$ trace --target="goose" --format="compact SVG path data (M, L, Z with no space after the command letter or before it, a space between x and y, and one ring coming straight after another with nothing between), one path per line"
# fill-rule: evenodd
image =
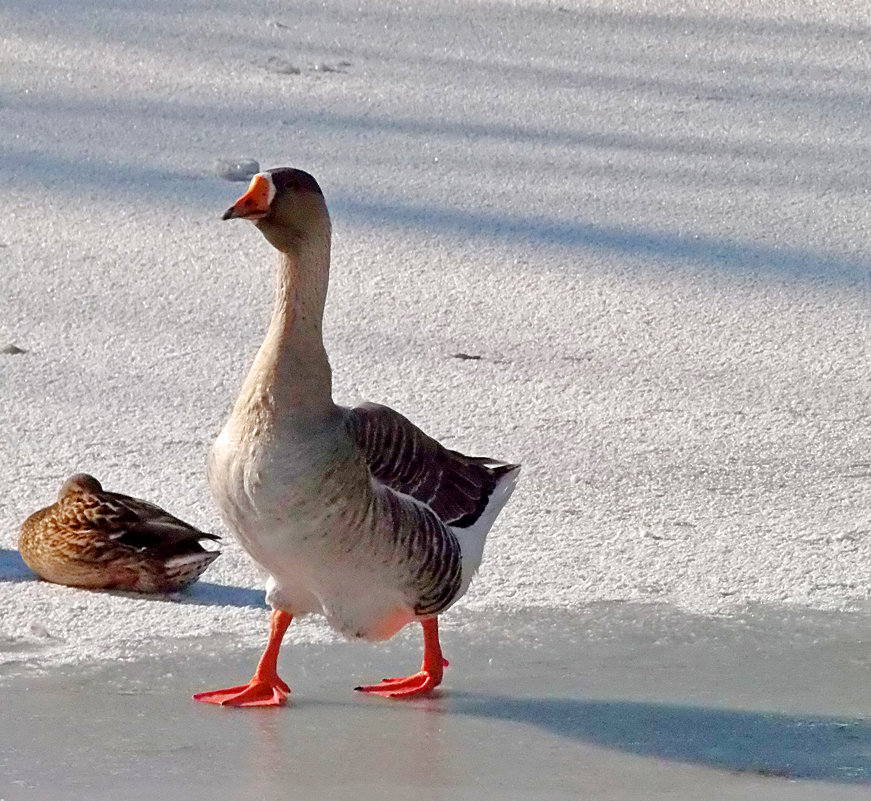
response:
M63 483L55 503L30 515L21 526L18 544L22 559L38 575L49 582L89 589L116 589L140 592L171 592L183 589L196 581L221 552L207 549L200 544L201 540L219 541L219 536L200 531L151 503L122 494L104 491L100 481L88 474L80 473L71 476Z
M438 636L438 617L463 596L481 562L486 535L515 487L520 465L450 451L390 407L369 403L348 409L333 402L331 370L321 334L330 263L331 222L322 191L312 175L289 167L256 173L246 191L223 215L223 219L250 220L278 252L277 285L271 322L230 415L210 451L208 470L209 484L224 521L253 560L268 574L266 600L272 608L267 646L248 684L195 694L195 701L234 707L283 705L290 689L277 673L277 659L284 635L293 618L318 613L341 635L375 641L387 640L410 622L422 624L424 651L420 672L354 688L362 692L391 698L408 698L428 693L441 683L445 665Z

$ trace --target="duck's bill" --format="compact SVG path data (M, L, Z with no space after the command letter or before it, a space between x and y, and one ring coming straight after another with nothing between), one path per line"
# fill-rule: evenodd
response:
M268 214L275 191L273 182L267 174L259 173L252 178L246 192L223 214L222 219L226 220L238 218L257 221Z

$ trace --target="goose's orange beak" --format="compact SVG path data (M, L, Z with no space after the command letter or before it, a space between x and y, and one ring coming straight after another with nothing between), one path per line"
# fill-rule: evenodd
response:
M247 190L222 216L223 220L239 218L257 221L268 214L273 194L273 186L269 178L262 174L257 174L252 179Z

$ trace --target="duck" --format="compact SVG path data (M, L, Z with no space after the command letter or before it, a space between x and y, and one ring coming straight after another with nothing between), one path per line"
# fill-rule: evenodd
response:
M201 531L149 502L118 493L105 491L97 479L87 473L78 473L71 476L62 484L56 502L30 515L21 526L18 545L23 560L39 577L53 583L88 589L110 589L146 593L168 593L182 590L194 583L220 554L219 550L208 550L201 545L201 540L219 541L220 536Z
M423 627L423 661L418 672L356 687L359 692L390 698L411 698L430 693L442 682L445 666L438 631L438 618L465 594L481 562L487 534L516 485L521 465L484 457L472 457L447 448L390 407L369 402L349 409L333 401L331 368L322 336L331 257L331 220L321 188L313 176L296 168L280 168L256 173L245 192L223 215L223 220L250 220L278 253L274 305L268 329L229 416L212 447L208 462L208 481L222 518L255 563L267 574L266 599L272 609L267 645L248 684L194 694L195 701L231 707L279 706L287 702L290 686L278 675L277 660L284 635L293 619L313 614L323 616L333 629L349 638L383 642L412 622Z

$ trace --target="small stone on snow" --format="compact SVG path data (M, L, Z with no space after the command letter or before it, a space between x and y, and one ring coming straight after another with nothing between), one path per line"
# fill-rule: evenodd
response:
M220 159L215 162L215 171L218 177L230 181L237 181L241 182L250 180L254 175L260 171L260 166L257 160L249 158L238 158L234 159Z
M301 69L290 62L284 59L277 57L270 57L265 64L265 68L269 71L277 74L288 75L297 75L301 74Z

